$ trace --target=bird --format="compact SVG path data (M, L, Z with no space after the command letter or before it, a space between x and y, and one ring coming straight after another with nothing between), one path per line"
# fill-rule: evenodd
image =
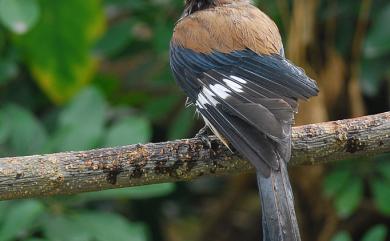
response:
M262 208L263 241L301 241L294 205L293 194L288 176L287 165L291 157L291 138L294 115L298 110L298 100L305 100L318 95L319 89L316 82L308 76L303 69L295 65L285 57L283 43L277 25L249 0L185 0L183 13L175 25L170 43L169 52L170 66L176 81L205 122L205 126L197 136L203 139L207 137L207 129L214 133L231 151L236 151L249 161L255 167Z

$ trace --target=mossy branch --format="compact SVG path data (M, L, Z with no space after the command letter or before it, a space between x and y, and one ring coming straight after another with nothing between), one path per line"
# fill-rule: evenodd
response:
M196 138L159 143L140 145L133 145L95 150L20 157L8 157L0 159L0 200L40 197L55 195L64 195L115 188L136 186L166 182L190 180L203 176L224 175L229 175L252 171L251 165L236 154L232 153L213 136L211 149ZM381 153L390 152L390 112L352 119L295 127L293 131L293 155L290 165L320 164L326 162L365 156L370 156Z

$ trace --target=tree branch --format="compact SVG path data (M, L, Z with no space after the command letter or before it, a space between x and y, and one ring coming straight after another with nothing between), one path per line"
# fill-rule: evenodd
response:
M167 182L189 180L203 176L235 174L252 171L251 164L231 152L213 136L211 149L204 145L197 139L180 140L162 143L119 147L94 150L22 157L0 158L0 200L26 198L79 193L83 192ZM364 156L369 156L390 151L390 111L381 114L346 120L295 127L293 131L293 155L290 165L315 164Z

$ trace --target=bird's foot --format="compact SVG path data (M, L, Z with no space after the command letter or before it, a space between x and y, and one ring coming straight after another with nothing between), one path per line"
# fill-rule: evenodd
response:
M210 131L209 127L206 124L204 127L199 130L199 132L194 136L197 138L201 140L203 144L209 147L210 150L212 146L211 144L211 141L209 137Z

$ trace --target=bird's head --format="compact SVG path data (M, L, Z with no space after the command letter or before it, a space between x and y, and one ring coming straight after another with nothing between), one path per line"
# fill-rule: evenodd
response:
M250 3L250 0L185 0L185 6L183 14L183 16L187 16L195 12L206 9L227 4L238 3Z
M185 16L189 15L197 11L203 10L215 6L216 2L218 2L218 0L185 0L185 6L183 14Z

